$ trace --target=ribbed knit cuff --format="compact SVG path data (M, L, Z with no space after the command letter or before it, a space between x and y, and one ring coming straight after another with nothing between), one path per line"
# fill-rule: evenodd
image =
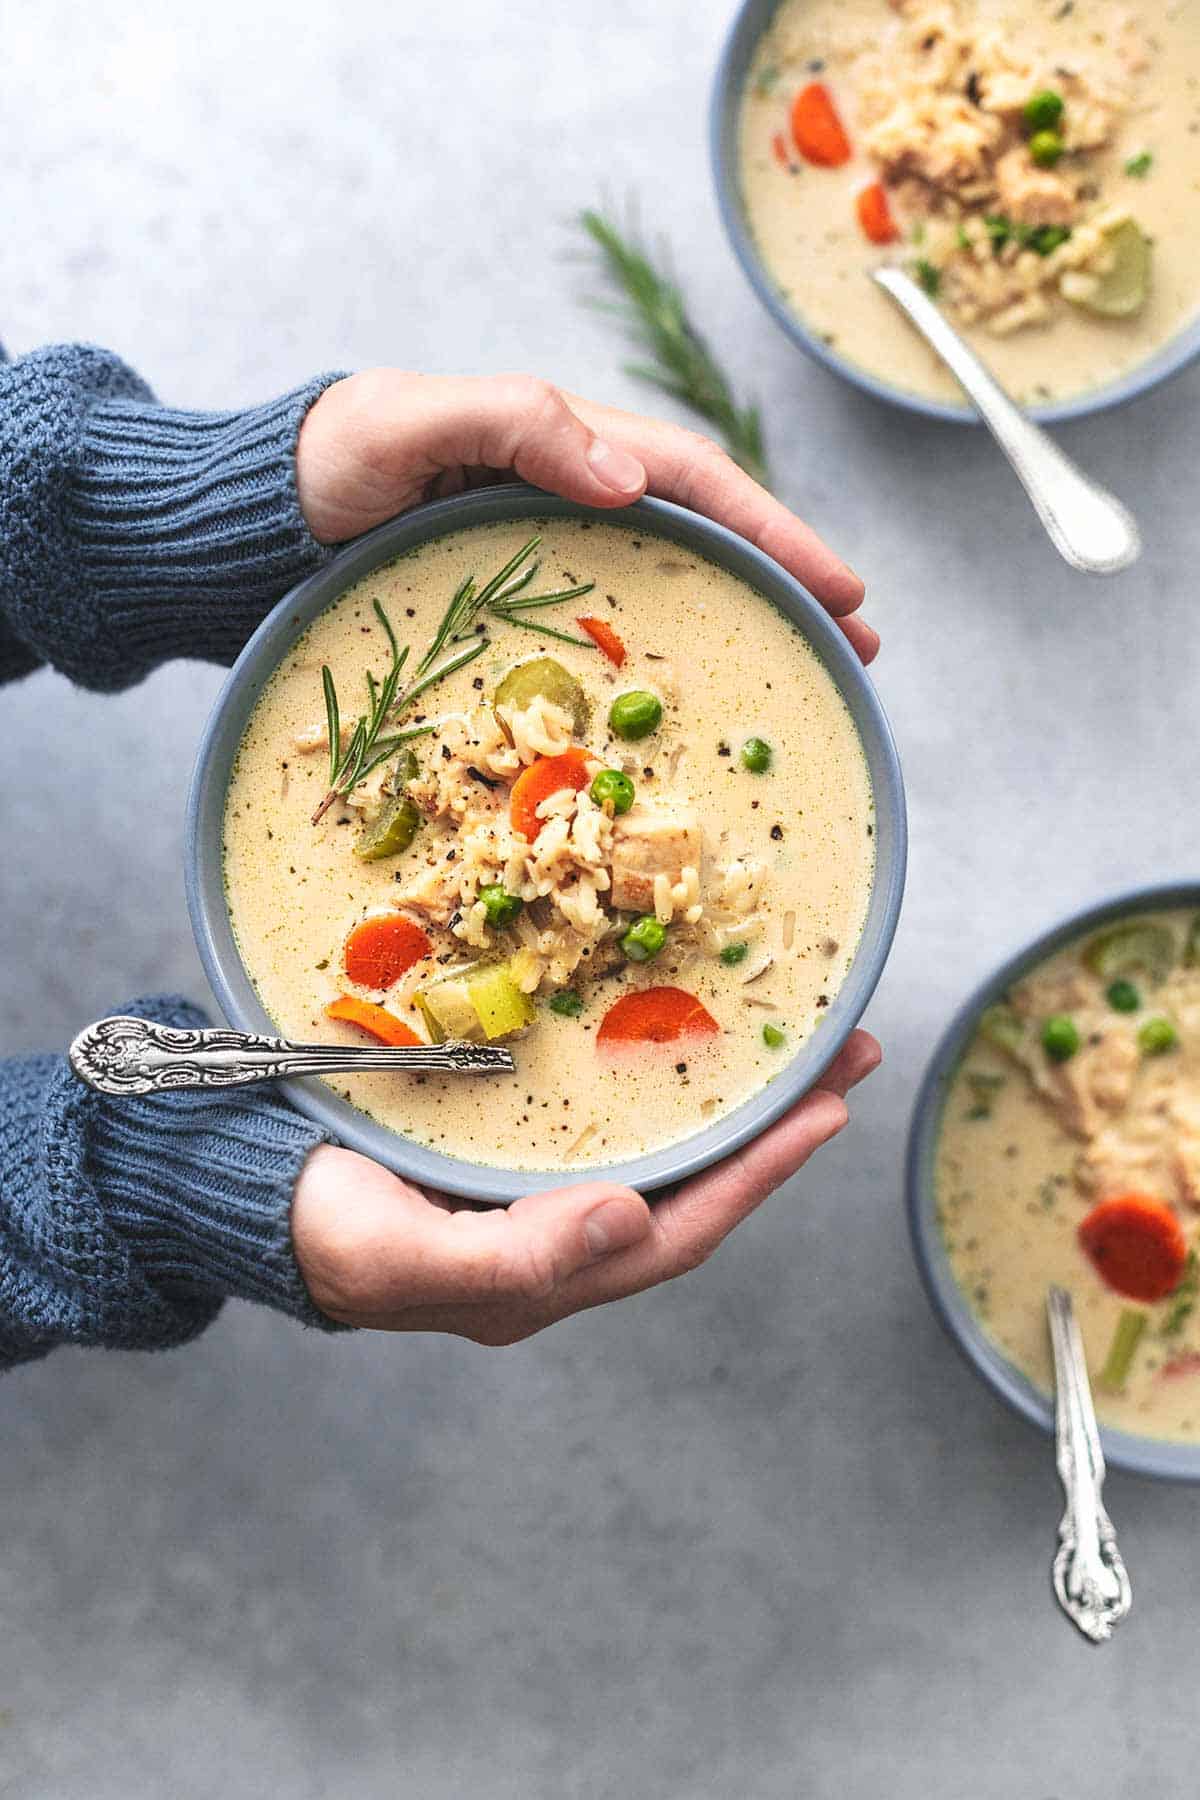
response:
M231 663L268 610L289 587L326 561L333 552L313 539L301 512L295 482L295 451L301 424L310 406L338 376L326 373L274 401L244 412L216 414L176 411L122 399L104 400L91 408L82 426L77 472L70 491L69 523L104 630L123 666L143 670L177 656Z
M341 1329L314 1308L295 1261L290 1232L290 1201L305 1158L327 1135L265 1087L224 1093L184 1093L137 1098L94 1099L87 1132L88 1166L108 1222L115 1228L150 1287L167 1298L210 1300L234 1296L268 1305L308 1324L330 1330ZM186 1028L207 1023L200 1010L173 996L132 1002L128 1011Z
M230 663L274 602L332 554L307 531L296 490L294 449L307 409L339 375L327 373L262 406L235 412L207 413L161 408L134 372L105 350L69 345L47 347L0 368L0 609L27 662L48 661L79 684L105 691L132 684L167 659L181 656Z

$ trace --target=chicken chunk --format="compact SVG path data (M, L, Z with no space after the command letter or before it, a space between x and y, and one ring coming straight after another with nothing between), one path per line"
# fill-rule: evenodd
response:
M702 831L696 806L681 802L652 801L637 803L628 813L614 820L611 903L619 910L648 912L654 909L655 876L665 876L672 886L680 882L685 868L699 869L702 845Z
M1078 198L1070 180L1052 170L1039 168L1033 163L1026 146L1018 146L1002 156L995 166L999 212L1019 224L1031 227L1047 225L1069 226L1075 222L1079 212Z

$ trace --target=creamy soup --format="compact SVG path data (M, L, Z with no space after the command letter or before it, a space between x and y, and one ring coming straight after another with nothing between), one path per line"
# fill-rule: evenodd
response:
M1189 0L926 0L784 0L755 55L743 103L740 158L743 204L760 253L784 300L835 352L889 383L937 401L962 401L958 386L867 273L879 261L900 262L916 275L1010 391L1024 403L1045 403L1103 387L1135 368L1192 320L1200 306L1200 276L1194 224L1200 185L1200 18Z
M1038 967L986 1014L948 1090L935 1169L939 1218L954 1274L988 1334L1005 1356L1046 1392L1053 1384L1044 1302L1048 1284L1057 1283L1073 1293L1101 1421L1144 1436L1200 1440L1200 1333L1195 1246L1200 1235L1200 919L1177 912L1142 915L1079 941Z
M533 1170L588 1167L645 1152L693 1133L765 1085L820 1023L854 956L868 905L874 868L873 803L865 757L850 715L823 663L777 609L730 574L667 542L611 524L555 521L481 527L437 540L363 579L320 616L264 689L241 746L226 802L225 865L229 906L241 953L267 1011L285 1034L308 1040L512 1039L517 1075L462 1079L370 1073L330 1083L356 1106L410 1139L470 1160ZM475 649L474 657L389 714L374 748L405 731L423 732L333 784L321 668L328 668L339 705L339 755L349 758L368 673L382 685L392 661L381 611L410 653L396 690L402 698L457 593L464 613L431 662L433 672ZM497 601L470 616L486 581L511 562Z

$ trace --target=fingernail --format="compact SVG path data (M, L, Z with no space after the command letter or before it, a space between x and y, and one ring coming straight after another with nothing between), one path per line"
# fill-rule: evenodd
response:
M592 472L600 482L614 492L633 495L641 492L647 479L643 466L635 457L597 438L592 441L586 453L586 459Z
M589 1251L597 1258L632 1245L645 1235L648 1219L647 1213L624 1200L614 1199L603 1203L588 1216L585 1222L585 1238Z

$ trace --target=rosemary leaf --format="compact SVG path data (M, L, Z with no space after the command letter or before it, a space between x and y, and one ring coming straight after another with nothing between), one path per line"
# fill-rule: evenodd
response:
M594 590L595 582L588 582L565 590L513 601L505 600L494 603L491 608L493 615L508 619L517 612L558 604L583 596Z
M723 437L730 454L754 479L769 484L760 415L756 406L738 406L725 372L690 319L681 293L672 279L655 267L641 247L623 237L617 227L596 210L584 210L579 222L598 248L608 277L624 293L632 309L631 330L650 356L648 361L630 367L635 376L671 395L714 426Z
M487 638L479 638L465 650L455 653L436 669L431 671L412 684L405 692L402 704L406 707L419 695L444 678L473 661L489 645Z
M517 627L586 649L595 649L596 646L592 640L586 639L535 623L515 615L508 618L507 622Z
M323 665L322 674L330 754L330 788L334 786L341 753L339 705L334 680L328 665Z

